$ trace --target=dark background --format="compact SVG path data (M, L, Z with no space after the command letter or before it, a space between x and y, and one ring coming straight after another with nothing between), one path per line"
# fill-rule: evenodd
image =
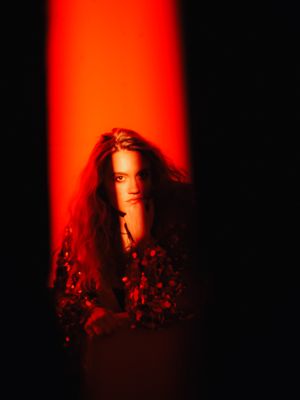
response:
M298 283L295 272L298 266L298 202L297 189L299 180L297 139L299 128L299 14L293 1L276 2L266 5L243 2L239 5L210 3L205 5L188 0L180 2L185 50L185 66L187 79L191 141L198 210L199 267L207 274L210 298L205 312L203 368L199 374L202 398L214 399L226 396L233 398L265 398L278 393L282 398L291 398L296 389L296 328L298 316ZM46 288L49 260L49 237L47 167L47 109L45 44L47 28L46 2L39 0L32 0L3 6L1 16L1 64L2 124L1 145L3 214L2 219L2 300L3 364L8 373L6 380L11 399L22 393L31 398L76 398L67 377L63 372L65 360L60 350L53 315Z
M248 2L238 4L207 2L204 6L190 1L182 1L182 11L186 50L186 61L193 160L199 208L199 266L209 271L213 301L207 308L206 316L205 365L207 398L269 398L275 395L286 399L295 396L296 368L296 329L298 309L299 284L295 274L298 262L298 225L297 210L299 203L297 192L299 178L297 137L299 129L299 62L298 58L299 38L299 13L294 2L274 2L269 4Z

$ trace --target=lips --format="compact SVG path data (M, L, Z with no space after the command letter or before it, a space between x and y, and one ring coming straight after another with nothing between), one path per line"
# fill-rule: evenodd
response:
M133 204L139 201L141 201L144 199L140 197L138 198L134 198L127 200L127 202Z

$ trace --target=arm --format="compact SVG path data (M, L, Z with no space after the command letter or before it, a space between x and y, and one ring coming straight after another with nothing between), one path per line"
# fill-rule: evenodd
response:
M112 290L102 288L101 290L97 289L95 285L88 288L83 283L83 274L78 263L72 253L72 229L66 228L63 244L57 260L57 265L56 278L53 289L56 311L64 336L64 345L67 347L77 346L86 334L90 336L110 333L118 327L125 323L127 314L119 312L118 305Z
M77 262L72 253L72 230L68 226L65 231L65 235L60 252L57 258L57 263L56 278L54 282L53 292L56 312L58 319L64 335L64 345L68 347L71 345L78 344L81 340L84 331L83 326L90 315L92 310L95 306L96 298L96 291L92 287L89 291L82 286L82 273Z
M133 248L130 254L128 262L126 275L123 279L126 290L126 307L132 322L132 327L139 326L154 328L178 317L180 313L177 307L177 301L184 288L184 284L179 270L175 269L174 262L165 249L153 242L147 246L145 245L141 248Z
M145 238L137 242L133 241L129 254L125 277L123 279L126 291L126 305L133 327L138 325L152 328L158 326L175 319L184 319L192 317L194 311L191 296L190 261L189 244L187 238L188 225L178 222L171 223L166 227L164 235L157 240L148 234Z
M157 326L169 320L188 318L195 314L199 314L201 306L201 287L198 277L198 265L193 265L192 243L194 232L190 222L195 220L195 215L187 219L186 210L191 211L192 205L187 197L187 207L182 207L182 204L175 208L172 201L169 208L173 207L168 218L161 214L158 221L160 234L154 239L152 235L147 234L146 238L132 244L128 259L126 275L123 279L127 294L127 308L134 325ZM128 221L128 226L135 228L133 224ZM147 232L147 228L142 229Z

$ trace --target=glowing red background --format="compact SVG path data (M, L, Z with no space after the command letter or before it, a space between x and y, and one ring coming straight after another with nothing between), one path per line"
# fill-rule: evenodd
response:
M66 214L68 202L79 174L92 148L100 134L115 127L124 127L136 130L159 146L177 165L190 171L189 161L185 96L179 20L175 0L154 0L150 1L130 0L63 0L50 0L49 5L48 61L49 159L51 219L51 241L54 248L59 245L61 231L66 221Z

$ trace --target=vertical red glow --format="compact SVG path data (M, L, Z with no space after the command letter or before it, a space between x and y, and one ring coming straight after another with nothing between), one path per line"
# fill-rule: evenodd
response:
M65 223L68 202L79 174L91 150L100 134L115 127L123 127L136 130L159 146L165 154L173 160L175 164L190 171L184 84L181 57L180 29L177 17L176 1L172 0L154 0L150 1L130 0L50 0L49 5L48 69L49 127L49 157L51 220L51 238L53 249L59 244L61 230Z

